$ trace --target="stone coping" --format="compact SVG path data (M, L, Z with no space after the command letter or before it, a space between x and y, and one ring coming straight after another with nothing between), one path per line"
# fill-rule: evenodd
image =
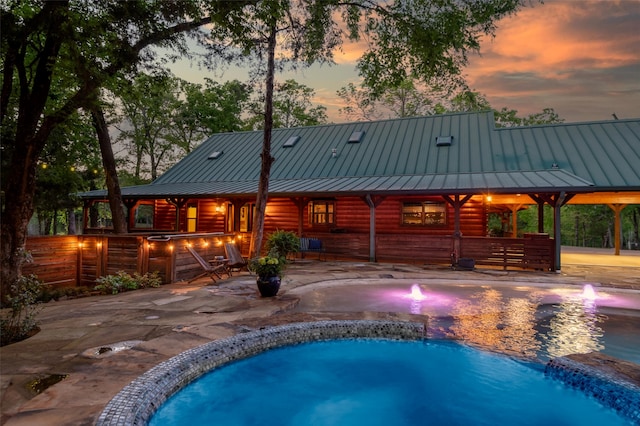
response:
M186 351L158 365L137 378L128 385L111 400L100 415L96 425L101 426L123 426L146 425L158 408L172 395L202 375L228 362L252 356L273 348L299 343L346 338L382 338L402 340L420 340L426 338L427 327L425 323L399 321L357 320L344 321L340 320L297 323L261 329L214 341Z

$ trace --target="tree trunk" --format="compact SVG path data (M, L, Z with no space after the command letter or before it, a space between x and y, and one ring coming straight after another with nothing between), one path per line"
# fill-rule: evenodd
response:
M62 43L60 28L66 24L65 14L69 6L67 2L44 2L43 15L49 17L42 49L35 71L30 92L25 86L20 92L16 135L12 152L9 161L9 172L6 176L4 189L5 207L0 228L0 304L4 304L11 293L11 287L21 275L21 267L27 256L25 248L29 221L33 214L37 164L53 126L55 119L44 123L40 121L49 95L52 79L53 67ZM16 66L21 79L25 79L25 68ZM6 118L3 106L2 119ZM3 104L5 94L3 85Z
M251 242L250 246L249 257L254 258L260 255L261 248L264 230L264 223L266 206L268 198L268 193L270 170L274 159L271 155L271 136L273 124L273 95L274 85L275 63L276 31L275 25L272 25L268 42L267 57L267 72L265 94L265 103L264 136L261 157L261 170L256 201L256 211L254 216Z
M110 136L102 108L97 104L91 107L91 111L94 127L97 133L102 156L103 167L105 171L109 202L111 211L114 230L115 234L123 234L128 232L127 223L124 212L121 192L118 179L115 159L113 153Z
M73 208L68 208L67 211L67 234L70 235L75 235L77 231L76 230L76 221L75 212Z

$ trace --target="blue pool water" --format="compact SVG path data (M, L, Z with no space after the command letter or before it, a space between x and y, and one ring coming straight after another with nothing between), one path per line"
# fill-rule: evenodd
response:
M507 357L477 350L452 342L437 341L415 342L358 339L308 343L275 349L224 366L199 378L169 399L153 416L150 425L290 425L393 426L426 424L433 425L605 425L612 426L628 424L627 420L584 395L544 376L542 370Z

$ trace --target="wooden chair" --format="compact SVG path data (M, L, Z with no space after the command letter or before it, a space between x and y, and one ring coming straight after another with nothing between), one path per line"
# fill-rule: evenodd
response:
M211 265L205 260L190 246L186 246L186 248L192 256L193 256L204 271L204 272L190 280L189 283L198 279L202 277L207 276L211 278L217 284L215 277L222 279L221 273L226 273L227 265L223 264Z
M230 269L236 269L240 270L244 269L248 271L248 262L241 254L236 244L232 243L225 243L224 247L227 259L230 259L226 266Z

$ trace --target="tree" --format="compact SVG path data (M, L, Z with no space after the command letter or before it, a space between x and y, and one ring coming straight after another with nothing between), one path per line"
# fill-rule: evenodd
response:
M257 257L261 247L270 169L274 160L271 154L271 134L273 123L273 91L275 70L285 65L306 65L319 61L331 62L333 52L346 38L354 40L365 39L370 42L357 65L367 87L372 89L374 96L379 94L387 87L396 87L411 76L416 76L424 81L460 74L461 68L466 63L468 50L478 50L481 35L494 33L496 20L516 11L521 6L522 0L493 0L466 2L424 0L377 2L366 0L266 0L261 2L248 4L240 11L225 14L225 24L213 28L214 38L223 41L220 46L228 46L227 50L239 54L235 59L251 57L256 60L253 75L264 75L265 89L264 131L261 168L250 252L250 257ZM276 62L276 46L279 55Z
M383 92L377 96L371 89L364 86L356 87L352 82L338 90L337 95L345 102L346 106L339 109L339 113L352 120L369 120L380 119L386 111L390 117L408 117L433 114L435 110L433 105L434 91L421 90L416 86L420 83L415 79L401 81L397 86L385 88Z
M118 120L117 126L120 131L118 140L126 143L130 154L135 158L135 166L134 177L140 179L144 163L148 165L148 171L152 180L157 179L159 166L165 161L172 161L185 146L174 142L167 137L174 125L173 118L180 106L179 95L179 80L163 73L153 75L139 74L132 82L126 81L116 90L120 107L113 110L121 111L121 115L114 119Z
M36 190L34 202L40 225L40 234L57 233L63 231L56 225L60 214L66 214L62 221L66 221L68 234L75 234L75 213L80 204L73 194L77 192L97 188L91 187L95 175L91 173L88 181L85 177L83 171L95 169L95 165L100 163L100 158L90 117L85 114L76 113L72 115L65 123L53 130L48 143L41 157L36 177Z
M311 101L315 93L314 89L299 83L292 79L289 79L282 83L274 85L273 115L273 126L276 128L285 128L320 125L327 122L326 107L319 105L314 105ZM246 119L246 128L253 130L263 129L264 119L263 114L254 112L251 116ZM254 111L260 111L260 104L264 102L263 98L253 102L251 109Z
M181 156L191 151L194 145L214 133L242 130L241 112L249 94L247 86L236 80L222 84L206 79L205 86L187 82L163 71L151 74L140 73L133 81L126 80L120 81L112 90L113 104L111 120L120 132L117 140L124 143L128 150L128 154L135 159L135 167L131 175L135 181L155 180L160 173L174 163Z
M339 114L343 115L350 121L370 121L380 119L382 116L381 112L377 110L378 106L376 101L372 96L369 90L362 85L358 86L352 83L348 83L348 85L341 88L337 91L337 95L343 100L345 106L339 109Z
M173 140L175 144L180 146L189 153L196 143L216 133L238 131L243 129L243 124L242 114L251 94L251 90L249 86L237 80L230 81L220 84L207 78L204 86L187 82L181 80L181 100L173 120L173 124L166 137Z
M429 115L433 113L432 106L433 102L430 98L430 94L418 89L413 80L403 80L398 86L388 89L382 98L382 103L398 117L411 117L423 115Z
M451 100L447 112L471 112L473 111L478 112L492 110L491 105L483 94L469 90L463 90L455 95Z
M500 111L494 110L494 112L496 119L496 127L531 126L545 124L556 124L564 122L564 119L560 118L553 108L544 108L542 112L538 113L534 113L524 117L519 117L517 110L510 109L503 107Z
M0 44L3 64L0 97L0 123L3 128L3 146L7 170L2 185L5 199L3 217L0 233L0 274L2 302L10 295L12 283L16 282L21 273L28 222L33 213L36 175L39 160L53 130L81 108L91 112L97 130L103 157L109 155L108 133L99 101L99 89L118 73L130 72L140 63L155 60L155 55L148 47L156 45L188 55L185 32L199 37L197 29L234 9L242 7L244 3L231 1L208 2L190 1L168 2L81 0L35 1L13 0L0 3L2 37ZM111 206L121 210L119 187L112 158L104 158ZM126 223L113 223L117 232L126 232Z

